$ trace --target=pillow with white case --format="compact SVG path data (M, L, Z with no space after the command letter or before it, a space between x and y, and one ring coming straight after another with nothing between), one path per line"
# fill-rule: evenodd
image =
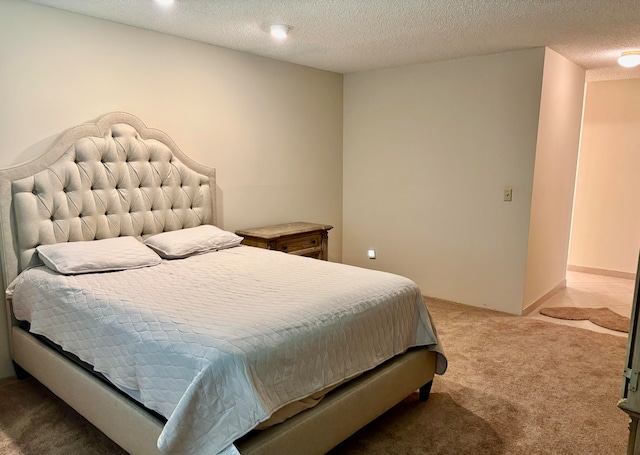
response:
M195 227L160 233L147 238L144 243L158 253L162 258L169 259L174 259L185 258L193 255L235 247L239 245L243 238L231 232L223 230L213 225L203 225Z
M63 274L77 274L123 270L159 265L162 261L159 256L134 237L126 236L99 240L67 242L45 245L39 245L36 249L39 257L48 268Z

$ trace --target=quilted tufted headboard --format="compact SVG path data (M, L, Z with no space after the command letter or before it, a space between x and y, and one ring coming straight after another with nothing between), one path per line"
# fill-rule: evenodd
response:
M35 249L38 245L74 241L101 239L122 236L146 237L153 234L206 224L216 224L215 170L196 163L184 154L166 134L158 130L147 128L141 120L128 113L116 112L103 115L93 122L68 129L59 136L49 150L38 158L28 163L0 170L0 215L1 257L4 286L9 284L26 267L39 263Z

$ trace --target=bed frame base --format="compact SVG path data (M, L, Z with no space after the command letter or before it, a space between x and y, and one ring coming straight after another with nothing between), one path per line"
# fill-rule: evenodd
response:
M425 349L415 349L391 360L369 372L365 373L326 396L317 406L266 430L252 432L234 444L243 455L294 454L323 454L417 390L429 388L435 372L436 354ZM111 439L132 455L160 455L156 442L163 427L162 422L78 366L69 361L20 328L12 327L14 359L20 369L29 373L82 415Z

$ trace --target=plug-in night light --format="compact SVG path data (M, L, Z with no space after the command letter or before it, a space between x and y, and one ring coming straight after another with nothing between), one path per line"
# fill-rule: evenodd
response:
M278 39L285 39L288 35L288 34L292 27L288 25L284 24L274 24L270 26L270 31L271 35Z

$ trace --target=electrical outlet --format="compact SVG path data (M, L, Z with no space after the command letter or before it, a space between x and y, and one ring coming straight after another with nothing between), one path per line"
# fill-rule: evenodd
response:
M504 191L503 200L507 202L511 202L512 200L512 189L510 188L505 188Z
M373 249L369 249L368 251L368 255L369 259L376 259L376 251Z

